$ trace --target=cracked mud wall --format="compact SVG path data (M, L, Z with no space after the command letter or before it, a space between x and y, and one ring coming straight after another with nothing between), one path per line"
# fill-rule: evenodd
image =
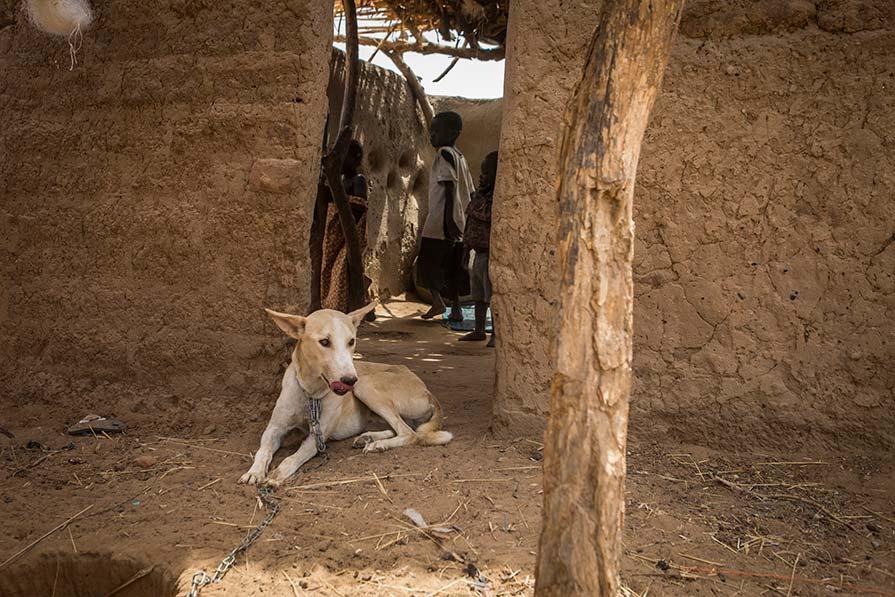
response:
M152 412L177 402L199 412L273 392L283 337L263 314L262 306L307 305L307 234L317 178L332 30L332 3L291 1L266 5L238 0L212 3L114 1L95 3L96 18L71 72L66 41L36 33L20 11L5 10L0 27L0 222L0 404L39 405L43 400L70 406L72 418L93 410L103 413Z
M364 146L365 155L362 169L368 180L369 190L367 225L367 249L364 256L365 273L372 279L371 294L381 300L400 294L412 285L411 268L416 255L418 231L422 224L428 200L428 174L432 151L422 115L406 81L401 75L361 60L358 82L358 98L355 115L356 136ZM330 121L330 143L336 137L338 124L334 122L340 112L342 99L344 52L334 51L329 91L330 113L337 116Z
M895 7L883 1L722 3L707 1L688 3L660 97L644 141L635 197L635 378L631 401L631 431L675 436L686 441L775 443L808 441L875 446L895 444L895 369L895 131ZM558 213L553 185L562 111L586 46L572 31L593 17L566 9L558 19L559 3L516 0L511 18L510 44L492 261L499 343L495 413L498 428L543 428L552 372L550 344L555 334L557 267L554 254Z

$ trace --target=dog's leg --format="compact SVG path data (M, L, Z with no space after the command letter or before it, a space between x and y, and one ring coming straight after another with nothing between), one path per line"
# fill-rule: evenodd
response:
M288 431L288 428L278 425L273 416L262 436L259 448L255 456L253 464L249 470L240 478L239 483L243 483L251 485L257 485L263 482L268 468L274 455L279 448L283 438Z
M291 367L286 372L283 379L281 392L279 396L267 427L263 434L251 468L239 479L239 483L257 485L263 482L272 458L280 446L283 438L294 425L294 414L298 397L299 388Z
M309 433L296 452L283 460L267 479L265 483L276 488L297 472L299 468L317 454L316 440L313 433ZM330 439L333 434L333 430L338 424L338 409L324 407L319 423L321 432L325 441Z
M266 484L272 487L277 487L298 471L299 468L317 454L316 441L312 433L302 443L297 451L282 461L266 480Z
M374 412L387 422L390 427L395 431L396 437L392 437L388 439L377 439L366 444L363 449L364 453L371 452L379 452L394 448L416 443L417 437L415 432L403 419L391 403L390 401L373 400L365 403Z
M378 431L366 432L356 437L352 446L354 448L362 448L371 443L378 440L393 438L395 435L394 431L390 430L385 430L383 431Z

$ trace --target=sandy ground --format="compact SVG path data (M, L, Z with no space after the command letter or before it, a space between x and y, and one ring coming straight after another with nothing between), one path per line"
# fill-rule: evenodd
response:
M540 437L496 438L489 431L493 381L493 352L481 345L457 344L455 333L414 316L424 309L418 303L395 301L380 309L380 319L363 328L359 350L364 359L409 364L441 400L455 441L441 448L412 447L381 454L361 454L345 442L332 442L328 464L301 474L278 493L283 511L220 584L203 590L203 595L531 595L542 495ZM0 595L103 595L125 584L115 595L161 595L185 591L194 570L211 570L264 516L252 488L235 484L248 465L276 396L259 399L258 415L250 420L197 426L142 417L122 436L69 438L57 413L18 407L2 413L2 423L16 438L0 437L0 563L80 512L70 526L54 531L8 564L0 565ZM732 438L729 451L719 452L692 445L668 445L651 430L649 421L631 421L623 582L629 595L754 595L895 594L895 460L891 454L819 454L808 449L752 454L745 438ZM414 507L429 522L455 528L446 535L416 531L401 512ZM278 455L278 460L299 443L297 434Z

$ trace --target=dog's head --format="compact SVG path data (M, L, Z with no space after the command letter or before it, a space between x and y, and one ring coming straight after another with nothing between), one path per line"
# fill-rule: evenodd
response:
M351 391L357 380L357 374L353 358L355 347L357 329L364 316L375 308L375 303L371 303L362 308L347 314L332 310L319 310L305 317L283 313L265 309L274 321L287 335L298 340L292 358L302 373L303 377L315 377L319 375L336 394L343 395Z

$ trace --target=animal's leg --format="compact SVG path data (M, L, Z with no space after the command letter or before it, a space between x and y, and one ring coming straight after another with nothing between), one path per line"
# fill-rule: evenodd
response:
M294 425L294 411L299 389L295 376L290 368L285 372L282 382L281 391L267 426L262 436L259 448L255 455L253 465L239 480L239 482L254 485L260 484L264 479L273 456L279 448L283 438Z
M416 443L416 435L400 435L389 439L385 439L371 442L366 445L363 450L364 453L373 452L380 452L395 448L401 447L410 444Z
M273 487L277 487L298 471L299 468L317 454L316 441L312 433L302 443L297 451L282 461L266 480L266 484Z
M254 461L250 469L239 479L239 483L244 483L252 485L259 485L264 479L273 456L279 448L283 438L288 431L287 427L278 424L273 416L262 436L259 448L255 455Z
M402 418L389 400L374 400L367 406L387 422L395 432L397 436L387 439L379 439L369 443L364 446L364 452L378 452L410 444L416 443L418 438L415 432Z
M354 448L362 448L371 443L378 440L393 438L395 435L394 431L390 430L382 431L366 432L356 437L352 446Z

